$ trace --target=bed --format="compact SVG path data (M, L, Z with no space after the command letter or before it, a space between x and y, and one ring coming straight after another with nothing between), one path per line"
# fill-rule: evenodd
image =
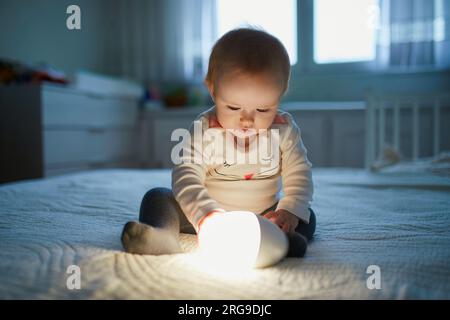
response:
M158 186L170 186L170 170L108 169L89 171L42 179L0 185L0 299L450 299L450 175L445 172L406 167L373 173L362 169L314 169L315 194L313 206L318 218L316 235L303 259L287 258L274 267L229 274L205 268L195 261L196 239L194 235L181 234L180 238L184 253L175 255L143 256L124 253L121 247L120 236L122 226L129 220L136 220L141 198L148 189ZM78 265L81 272L81 289L68 289L67 283L70 265ZM379 268L380 290L369 285L374 268Z

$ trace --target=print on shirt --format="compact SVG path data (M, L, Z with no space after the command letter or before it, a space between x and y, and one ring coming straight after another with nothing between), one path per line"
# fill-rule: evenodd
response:
M233 161L227 160L225 156L225 161L221 164L213 166L209 169L208 174L212 177L222 180L234 181L241 180L247 180L264 179L278 174L280 170L279 161L273 154L269 154L269 155L260 159L255 163L237 163L237 161ZM244 156L249 154L235 148L236 158L239 153Z

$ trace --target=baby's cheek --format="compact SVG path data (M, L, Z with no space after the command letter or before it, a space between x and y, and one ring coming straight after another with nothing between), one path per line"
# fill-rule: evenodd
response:
M274 117L268 117L266 118L261 120L260 125L259 123L260 129L269 129L271 126L274 120Z

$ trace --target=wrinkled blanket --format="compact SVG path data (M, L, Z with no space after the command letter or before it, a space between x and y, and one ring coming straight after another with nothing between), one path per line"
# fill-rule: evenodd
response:
M313 173L315 186L313 207L317 216L316 235L303 259L289 258L270 268L228 274L205 268L197 263L195 257L196 239L194 235L180 234L184 254L157 256L143 256L124 253L120 243L120 235L123 225L129 220L137 220L140 200L148 189L158 186L170 187L170 170L144 170L110 169L84 172L38 180L0 185L0 298L5 299L357 299L450 298L450 178L426 173L397 172L373 173L355 169L315 169ZM68 289L68 268L71 264L79 266L81 274L81 289ZM379 270L381 288L369 289L368 281L373 284L373 266Z

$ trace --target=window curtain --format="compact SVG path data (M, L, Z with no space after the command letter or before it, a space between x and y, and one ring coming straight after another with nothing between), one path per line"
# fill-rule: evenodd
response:
M381 69L445 69L450 67L450 0L380 0L380 22L378 30L378 44L377 48L378 66Z
M211 48L216 38L216 7L215 0L132 0L132 1L118 1L117 15L119 19L117 27L117 34L113 40L119 42L111 48L118 48L119 73L123 76L147 82L201 82L206 73L209 54Z

